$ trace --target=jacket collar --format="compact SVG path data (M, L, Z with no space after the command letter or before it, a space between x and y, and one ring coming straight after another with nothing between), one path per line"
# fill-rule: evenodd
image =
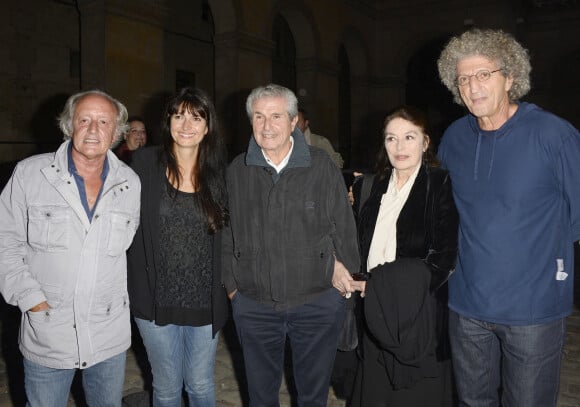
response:
M72 140L67 140L61 144L54 154L54 159L46 169L50 168L54 169L58 177L64 180L70 180L73 176L69 171L68 150ZM111 150L108 150L106 159L109 167L106 179L105 180L105 186L114 183L124 182L126 179L120 172L121 166L123 165ZM119 179L120 176L124 179Z
M282 171L291 168L309 167L311 163L310 149L306 142L303 134L297 129L297 128L291 133L294 140L294 146L287 166ZM245 158L245 162L247 166L251 166L270 167L264 157L261 149L256 142L253 135L251 136Z

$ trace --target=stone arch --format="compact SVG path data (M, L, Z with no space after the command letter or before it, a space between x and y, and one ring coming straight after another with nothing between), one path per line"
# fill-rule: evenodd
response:
M315 20L306 4L302 1L281 1L272 11L272 22L276 14L280 14L287 22L294 37L297 54L297 59L312 58L316 57L320 42L319 34L316 28Z
M296 92L300 105L310 111L311 115L320 117L320 107L316 102L319 89L317 81L321 64L320 55L321 55L320 36L315 19L310 9L305 1L299 0L290 1L286 0L278 3L272 10L272 22L276 15L280 15L288 24L294 38L296 53Z
M234 0L208 0L214 20L215 35L235 31L239 26L238 16L240 16L239 9L239 2Z
M431 126L431 134L432 142L437 145L444 131L451 122L464 114L463 108L453 102L451 93L440 81L437 68L437 60L443 48L450 37L450 34L429 32L417 37L400 49L400 57L402 62L399 68L404 71L400 72L405 79L405 103L413 105L426 112Z
M353 27L346 27L344 31L343 31L341 43L344 47L349 58L351 73L353 77L360 78L368 76L369 58L370 53L367 45L368 41L365 40L361 32L357 29Z
M337 49L337 59L339 75L338 88L338 113L337 117L339 149L344 158L346 167L359 166L364 157L368 156L370 143L364 143L355 135L367 133L369 122L359 119L368 115L368 83L369 51L363 36L359 30L349 25L343 31ZM345 62L347 64L346 71L344 66Z

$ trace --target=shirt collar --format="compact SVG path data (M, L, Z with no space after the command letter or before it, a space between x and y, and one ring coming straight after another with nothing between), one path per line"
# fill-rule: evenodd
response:
M71 139L67 150L68 168L69 173L73 176L78 176L78 173L72 157L72 153L73 143ZM101 175L101 179L104 183L109 171L109 166L108 157L106 154Z
M291 145L289 150L287 154L281 162L277 165L275 164L268 158L263 149L261 150L264 157L268 165L272 166L276 171L278 173L279 173L286 167L288 163L293 150L294 145L294 141L293 136L290 136L290 141Z

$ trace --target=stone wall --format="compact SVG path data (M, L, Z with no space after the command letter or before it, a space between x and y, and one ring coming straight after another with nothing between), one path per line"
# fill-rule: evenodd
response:
M535 102L580 126L580 107L575 96L580 90L580 78L576 73L580 60L580 3L567 1L542 2L527 0L512 2L493 0L482 2L409 0L389 2L362 0L132 0L30 0L25 2L8 2L0 16L0 163L9 163L36 152L51 150L62 139L53 122L67 96L77 91L97 87L109 92L127 105L130 113L144 116L155 140L163 100L181 84L193 83L213 95L231 153L245 149L250 130L244 107L245 98L252 87L272 81L272 25L276 15L284 18L292 33L296 48L296 89L301 103L311 112L314 131L327 136L340 150L339 132L344 132L344 123L350 123L350 149L344 152L357 167L371 164L377 144L382 118L387 110L398 104L411 101L428 111L438 129L443 129L449 121L461 113L437 80L434 63L441 47L449 37L473 25L500 28L513 33L530 49L533 67L533 88L527 100ZM350 112L339 112L340 49L347 54L350 76Z

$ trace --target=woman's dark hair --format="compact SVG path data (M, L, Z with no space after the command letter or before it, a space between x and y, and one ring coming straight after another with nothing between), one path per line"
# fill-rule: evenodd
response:
M385 132L388 125L391 121L397 118L400 118L410 122L421 129L427 140L430 141L429 133L430 131L428 124L427 116L420 110L412 106L403 105L389 112L384 120L382 131L382 138L383 142L377 156L377 162L374 170L379 177L381 179L385 177L389 170L393 168L389 160L384 143ZM440 164L433 150L432 143L429 142L428 146L422 157L424 165L434 167L438 167Z
M161 135L164 148L163 153L167 162L167 169L169 182L178 189L182 181L174 148L174 142L171 132L171 119L174 114L188 112L201 117L206 120L208 131L199 145L197 158L191 181L195 189L199 193L195 195L207 220L209 233L213 234L228 223L227 198L225 181L226 155L224 140L219 130L215 108L208 95L200 89L192 87L185 87L176 93L168 102L165 109L161 129Z

